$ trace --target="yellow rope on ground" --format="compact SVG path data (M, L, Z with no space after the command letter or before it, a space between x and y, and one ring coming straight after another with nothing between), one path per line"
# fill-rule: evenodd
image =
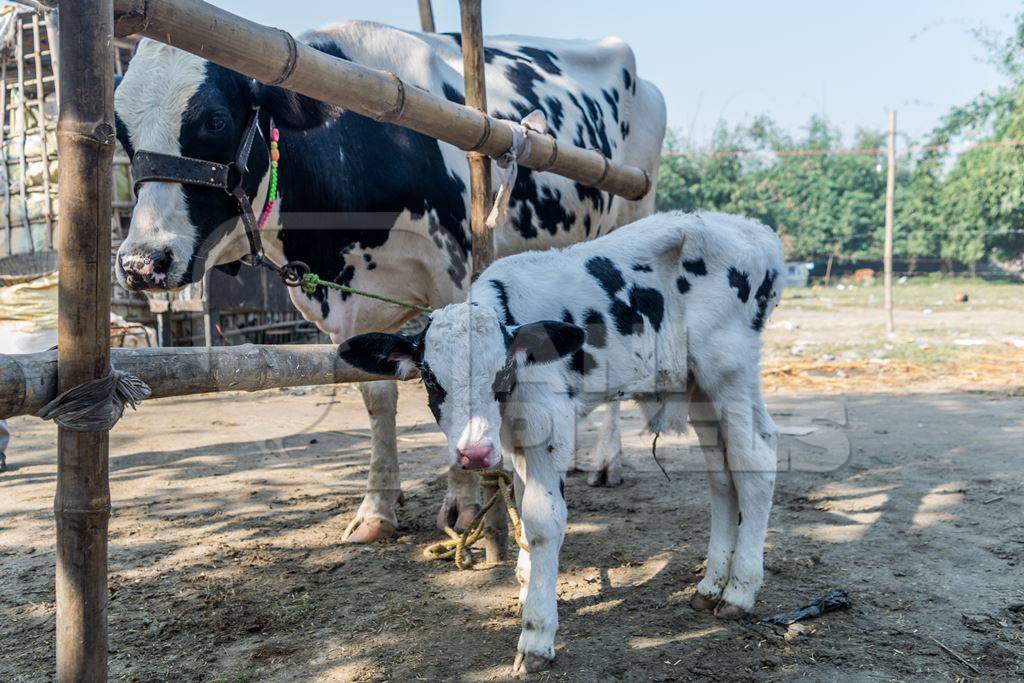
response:
M512 474L500 469L481 470L481 485L485 487L496 487L496 491L484 504L467 527L461 534L449 526L445 527L445 532L450 538L428 546L423 553L430 559L447 559L454 558L458 570L467 570L472 568L475 561L469 549L484 536L484 519L489 510L498 502L499 497L503 499L514 530L514 538L519 547L528 552L528 548L522 536L522 526L512 493Z

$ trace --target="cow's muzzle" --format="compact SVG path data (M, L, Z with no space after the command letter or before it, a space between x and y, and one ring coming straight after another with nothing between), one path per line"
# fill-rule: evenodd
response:
M168 288L168 273L174 262L173 254L170 249L164 249L147 252L135 252L119 255L118 261L124 277L124 283L129 291L138 291L157 288L163 289Z

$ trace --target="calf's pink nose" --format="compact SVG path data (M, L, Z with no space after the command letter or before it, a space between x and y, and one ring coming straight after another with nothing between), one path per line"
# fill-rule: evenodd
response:
M490 466L489 459L494 447L490 444L483 444L470 447L456 449L459 458L460 464L464 469L482 469Z

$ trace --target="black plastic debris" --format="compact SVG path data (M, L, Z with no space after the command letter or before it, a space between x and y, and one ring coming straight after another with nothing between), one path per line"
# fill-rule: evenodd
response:
M838 588L833 588L826 594L795 610L763 618L763 622L787 626L798 621L818 617L829 612L851 608L851 601L846 591Z

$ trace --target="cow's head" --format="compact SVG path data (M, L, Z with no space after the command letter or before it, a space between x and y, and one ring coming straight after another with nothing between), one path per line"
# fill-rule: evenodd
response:
M255 200L269 168L268 123L270 116L282 128L305 129L321 125L333 115L332 107L278 88L260 85L251 79L180 50L155 41L143 39L115 93L117 136L130 158L139 150L228 164L235 159L242 135L255 107L260 106L261 129L250 156L243 186L249 197ZM224 190L167 182L148 182L140 187L128 235L118 251L115 268L119 282L129 290L174 289L200 279L208 267L236 260L247 252L236 203Z
M564 322L544 321L514 326L504 326L493 307L462 302L434 311L426 331L414 337L396 334L370 333L351 338L340 347L340 354L343 360L366 371L405 378L418 368L427 391L429 407L447 439L451 463L464 469L482 469L496 466L502 459L501 438L503 408L517 386L517 372L522 366L553 362L582 348L585 335L581 328Z

